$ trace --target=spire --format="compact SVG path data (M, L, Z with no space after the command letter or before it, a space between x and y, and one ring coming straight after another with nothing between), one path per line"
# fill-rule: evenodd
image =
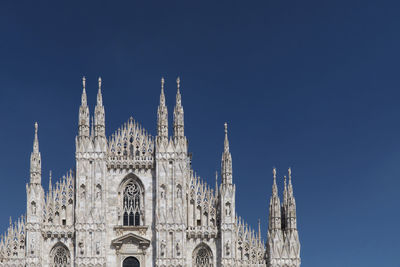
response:
M296 207L296 203L295 198L293 193L293 189L291 175L291 168L289 168L288 171L289 180L288 187L287 197L286 226L288 230L293 229L297 229L297 222Z
M166 105L165 97L164 92L164 83L165 81L163 77L161 79L161 87L160 102L158 108L157 124L158 136L163 138L167 138L168 136L168 111Z
M103 104L102 99L102 95L101 88L102 80L100 76L98 79L98 88L97 101L97 105L102 106Z
M33 184L40 184L41 182L41 156L39 151L38 130L38 125L36 121L35 124L35 130L33 146L33 152L31 153L30 164L30 183Z
M180 86L180 79L178 76L176 81L177 83L177 91L176 100L176 104L177 106L181 106L181 101Z
M165 81L163 76L161 79L161 87L160 102L160 106L165 106L166 104L164 91L164 87Z
M52 191L52 172L50 169L49 176L49 192L48 190L49 194L50 195Z
M94 120L95 128L95 137L105 137L105 113L103 104L101 87L102 85L102 80L100 76L98 79L98 88L97 101L95 109L95 122Z
M86 85L86 78L84 77L83 76L82 81L83 90L81 98L81 105L79 109L79 136L82 137L89 137L89 109L87 104Z
M283 200L281 209L282 219L282 229L286 229L287 220L287 216L288 206L287 207L288 201L287 184L287 178L288 177L284 176L284 183L283 196Z
M176 81L177 82L177 86L176 103L174 110L174 136L175 140L179 139L184 137L184 113L181 100L180 85L180 78L178 77Z
M273 196L277 196L277 191L276 176L276 168L273 168L273 185L272 190Z
M82 81L83 90L81 98L81 105L83 106L87 106L87 102L86 87L86 80L85 76L83 76Z
M38 124L36 121L34 125L35 127L34 141L33 148L33 152L35 153L39 153L39 148L38 133Z
M293 197L293 189L291 175L291 169L289 166L288 173L289 178L288 191L289 197Z
M261 240L261 221L262 220L258 219L258 236L260 242Z
M224 123L225 131L224 147L224 152L229 152L229 147L228 132L227 124L226 122Z
M224 125L225 129L225 130L224 151L222 155L221 171L222 181L223 184L232 184L232 159L231 154L229 150L228 130L226 121Z
M273 179L272 194L270 199L269 214L269 231L274 230L281 229L281 214L280 209L281 209L280 205L280 201L278 195L278 191L276 181L276 170L277 169L273 168Z

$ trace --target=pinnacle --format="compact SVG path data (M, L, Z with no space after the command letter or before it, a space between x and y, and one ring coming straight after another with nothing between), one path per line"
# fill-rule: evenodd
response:
M225 121L224 125L225 131L224 149L225 154L226 153L229 152L229 147L228 132L228 125Z
M100 76L98 79L98 88L97 103L98 106L102 106L103 105L102 100L102 91L101 93L102 80Z
M86 79L84 75L82 78L82 85L83 89L81 99L81 106L87 106L87 102L86 89Z
M38 124L39 123L35 122L35 133L34 137L33 152L35 153L39 153L39 149L38 136Z

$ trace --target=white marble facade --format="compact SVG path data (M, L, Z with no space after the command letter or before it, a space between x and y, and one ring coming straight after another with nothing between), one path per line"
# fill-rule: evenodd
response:
M285 176L282 205L278 196L275 169L273 175L272 195L270 201L267 244L262 241L260 230L254 231L238 216L235 207L235 186L233 182L232 159L229 149L228 132L226 123L220 176L216 175L216 183L214 189L207 185L191 168L191 157L188 151L188 142L184 133L184 113L181 98L179 77L177 83L176 103L173 114L173 135L168 135L168 114L164 93L164 80L161 81L161 92L157 115L157 135L153 137L131 118L108 138L105 133L105 113L101 90L101 79L98 80L97 104L91 121L86 94L86 81L83 77L83 90L79 112L79 127L76 139L76 167L54 183L50 174L49 189L44 191L41 182L42 178L38 136L38 125L35 124L34 143L30 161L30 182L26 185L27 195L27 210L25 215L15 221L10 220L10 226L0 241L0 266L164 266L267 266L300 267L300 244L297 230L296 209L290 169L288 175L288 185Z

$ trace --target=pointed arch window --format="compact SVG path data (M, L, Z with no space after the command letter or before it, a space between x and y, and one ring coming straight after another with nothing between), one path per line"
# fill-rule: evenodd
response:
M123 192L123 226L138 226L142 224L141 221L143 221L142 215L143 213L143 189L139 183L134 180L130 180L126 185Z
M63 244L59 244L54 247L50 255L50 266L53 267L69 267L71 266L70 253L67 247L66 248Z
M194 250L193 255L193 266L196 267L213 267L213 257L211 249L206 245L205 244L201 244Z

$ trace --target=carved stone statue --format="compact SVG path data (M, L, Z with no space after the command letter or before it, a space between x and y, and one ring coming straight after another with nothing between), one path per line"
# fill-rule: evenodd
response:
M163 240L161 242L160 249L160 253L163 258L165 256L166 242L167 241Z

